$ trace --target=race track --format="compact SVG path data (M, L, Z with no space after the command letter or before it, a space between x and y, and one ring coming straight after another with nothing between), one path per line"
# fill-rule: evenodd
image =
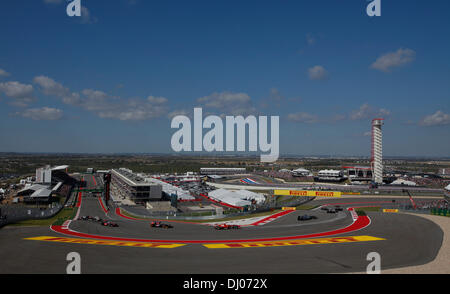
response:
M340 204L345 210L336 214L329 214L322 210L296 211L259 226L244 226L240 230L218 231L209 225L178 222L173 222L174 228L169 230L150 228L148 220L133 220L122 217L113 209L106 214L98 198L89 197L84 192L81 199L80 216L87 215L110 219L119 224L119 228L105 227L95 222L74 220L66 227L6 227L0 231L0 273L65 273L67 265L66 257L69 252L78 252L81 256L82 273L180 273L184 274L207 273L241 274L252 273L337 273L364 272L369 263L366 259L368 252L380 253L382 270L424 264L433 261L441 247L444 233L436 223L415 215L396 213L368 212L367 217L356 218L351 208L362 206L384 206L390 203L391 199L350 198L313 200L312 205ZM304 222L297 221L297 216L306 213L317 216L317 219ZM94 185L93 178L87 175L86 180L89 188Z

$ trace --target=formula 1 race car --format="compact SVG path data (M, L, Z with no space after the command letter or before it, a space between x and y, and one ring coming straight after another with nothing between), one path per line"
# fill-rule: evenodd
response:
M150 225L150 227L159 228L168 229L173 228L173 226L169 224L164 224L160 222L152 222Z
M102 222L102 226L114 227L118 227L120 226L116 223L115 223L108 221L104 221L106 222Z
M239 229L242 227L238 225L219 224L218 224L213 227L217 230L224 230Z
M96 216L97 217L87 216L82 216L77 219L79 220L89 221L102 222L102 218L101 220L100 218Z
M337 211L343 211L343 208L341 206L337 205L335 207L336 212Z
M297 220L300 221L305 221L314 219L318 219L317 218L316 216L306 215L301 215L303 216L298 216Z

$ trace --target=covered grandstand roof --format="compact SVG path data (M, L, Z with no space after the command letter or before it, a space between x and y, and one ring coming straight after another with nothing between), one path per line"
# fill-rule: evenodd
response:
M49 186L37 184L30 186L23 189L18 192L17 195L33 198L46 198L50 197L53 190Z
M48 188L43 188L34 192L30 197L33 198L47 198L51 196L52 190Z
M60 182L56 185L55 186L52 190L52 191L56 191L62 186L63 182Z
M36 184L28 187L26 187L18 192L18 194L21 194L26 192L31 193L33 193L41 189L48 188L48 186L44 185Z
M70 165L60 165L62 166L57 166L50 169L53 171L62 170L66 170L69 166Z

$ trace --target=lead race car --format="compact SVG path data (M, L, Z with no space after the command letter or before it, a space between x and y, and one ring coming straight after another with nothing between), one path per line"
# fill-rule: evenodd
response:
M103 223L102 221L102 226L114 227L118 227L120 226L116 223L109 221L104 221Z
M239 229L242 227L238 225L219 224L218 224L213 227L217 230L226 230Z

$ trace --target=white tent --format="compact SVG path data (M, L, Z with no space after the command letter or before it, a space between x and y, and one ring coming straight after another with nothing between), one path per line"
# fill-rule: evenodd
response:
M261 203L265 201L264 195L246 190L234 190L218 189L208 193L208 196L213 199L235 206L243 207L244 206L251 205L251 201L254 200L258 203Z
M393 185L401 185L412 186L416 186L418 185L414 182L401 179L398 179L391 183Z
M450 184L444 188L447 189L445 190L450 191Z

